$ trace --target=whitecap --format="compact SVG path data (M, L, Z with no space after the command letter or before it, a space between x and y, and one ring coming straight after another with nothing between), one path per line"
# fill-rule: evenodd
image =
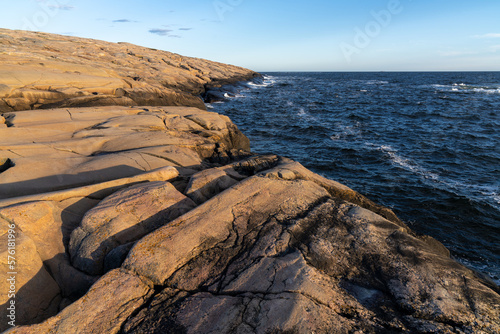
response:
M471 85L463 83L454 83L450 85L435 84L429 86L440 91L452 92L469 93L479 93L492 94L496 94L500 93L500 88L497 86L485 86Z
M500 89L495 89L479 88L475 88L471 90L479 93L493 94L500 93Z
M338 140L345 137L361 136L361 130L359 129L360 123L356 121L356 124L352 125L348 125L348 126L340 124L335 124L338 129L334 135L330 136L330 139L334 140Z
M368 143L368 145L373 147L378 150L383 151L390 160L393 165L398 166L409 171L419 175L427 179L435 180L435 181L439 180L439 176L436 174L431 172L420 166L415 162L398 154L398 151L389 145L382 145L378 146L374 144Z
M307 116L308 114L305 110L304 108L300 107L299 110L300 111L296 114L299 116Z
M265 75L264 74L262 83L257 83L252 81L248 81L246 84L252 88L264 88L272 85L276 83L277 82L277 78L271 76L267 76Z
M379 85L386 84L390 83L388 81L376 80L367 80L365 83L369 85Z

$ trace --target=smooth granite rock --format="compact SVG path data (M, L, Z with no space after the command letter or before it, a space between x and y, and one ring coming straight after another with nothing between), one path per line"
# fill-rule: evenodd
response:
M84 216L88 212L107 196L132 185L146 187L150 184L164 184L179 174L172 166L131 178L116 180L90 186L47 194L9 200L0 201L0 211L2 259L4 273L8 273L8 233L8 226L14 223L16 234L16 286L17 292L16 297L20 311L17 318L16 324L29 324L36 323L56 314L61 309L85 294L99 276L86 274L73 266L68 255L70 235L80 224ZM7 300L6 277L1 283L2 287L2 306ZM169 186L169 191L178 193L173 187ZM189 201L185 196L178 194L177 196ZM1 327L2 331L8 327Z
M82 319L104 316L99 313L109 305L98 291L108 292L101 287L116 270L104 276L82 299L68 307L61 313L41 324L17 329L12 333L39 332L61 332L60 319L73 324L72 330L78 333L98 333L103 331L127 333L358 333L496 333L500 328L500 298L497 287L477 277L475 273L451 259L447 250L429 237L417 236L400 221L392 222L368 209L373 203L365 202L363 207L331 194L333 184L321 186L318 181L304 180L304 167L289 160L273 156L263 156L225 166L226 173L248 173L248 177L136 242L119 272L126 276L132 274L156 289L141 291L139 299L133 289L130 294L134 301L127 316L106 312L110 324L89 328ZM121 279L111 279L109 288L120 285ZM351 190L343 187L344 196L352 198ZM121 307L124 296L120 294L117 307ZM363 203L363 196L354 196Z
M115 248L135 241L146 235L168 222L189 211L195 207L195 203L175 189L170 183L157 181L137 185L117 192L103 200L95 207L87 212L79 226L71 234L69 249L73 266L91 275L103 275L105 257Z
M249 80L259 75L255 72L239 67L196 58L185 57L169 52L142 47L127 43L112 43L89 39L35 32L0 29L0 112L35 109L87 107L112 105L131 106L137 105L176 106L189 106L205 108L200 96L207 87L217 87L225 84L243 80Z
M222 170L215 168L202 171L192 176L185 192L188 197L198 204L200 204L208 200L215 195L228 188L229 188L237 183L237 181L229 176Z
M15 240L8 237L13 222L0 218L0 268L2 272L0 283L0 314L2 321L0 321L0 332L11 327L7 322L14 319L6 317L12 313L7 308L11 306L11 301L14 301L15 324L35 324L57 313L61 299L61 293L60 288L45 268L39 255L34 241L18 227L14 227ZM14 253L9 252L9 242L14 243Z
M82 298L42 324L14 329L12 333L39 332L61 332L61 318L77 333L99 333L103 331L126 333L270 333L278 332L353 333L497 333L500 329L500 297L497 286L478 277L474 272L451 259L447 250L437 241L429 237L416 235L387 209L382 210L372 202L348 188L313 174L297 163L277 156L259 156L207 171L205 175L233 175L233 180L244 179L224 190L214 185L212 198L163 226L134 243L124 244L125 252L132 248L121 268L108 273ZM105 290L101 287L115 271L132 275L155 289L141 289L140 293L130 292L133 303L125 309L123 302L128 290L119 288L122 279L110 279ZM125 312L101 311L109 308L108 289L120 289L119 308ZM88 327L88 318L109 319L105 326ZM374 212L370 208L385 214L391 221Z
M275 155L252 155L249 141L227 117L203 110L201 93L222 92L216 87L253 77L254 71L135 46L46 34L0 29L0 232L1 278L0 282L1 328L11 333L387 333L500 333L500 290L497 285L453 260L443 244L428 236L417 235L389 209L375 203L346 186L313 173L297 162ZM10 329L7 320L9 227L16 225L16 327Z
M0 156L8 160L9 168L0 168L0 195L1 199L71 188L132 176L166 166L172 166L199 170L202 163L227 151L235 157L250 149L249 141L227 117L195 108L179 107L97 107L93 108L61 109L26 111L4 114L10 121L13 126L0 130Z
M16 327L6 333L56 333L60 334L73 333L118 333L123 322L142 305L146 302L151 295L153 290L152 283L143 278L135 275L131 273L116 269L104 276L98 281L94 285L85 296L67 307L56 316L52 317L38 325L22 327Z

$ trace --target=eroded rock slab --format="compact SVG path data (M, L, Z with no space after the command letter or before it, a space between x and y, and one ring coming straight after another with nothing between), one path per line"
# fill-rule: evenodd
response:
M26 111L3 114L10 120L11 126L5 129L0 129L0 157L4 158L9 167L0 174L0 199L52 191L102 182L132 176L166 166L199 170L204 161L213 157L217 158L222 154L236 156L250 150L248 140L227 117L195 108L177 107L142 107L138 108L122 107L97 107L95 108L65 109Z
M60 288L44 266L42 260L37 252L37 248L32 239L15 226L13 222L0 218L0 266L3 274L0 283L0 303L1 307L0 314L2 318L0 325L0 330L5 330L10 327L7 322L13 320L18 324L32 324L37 323L57 313L59 309L59 304L62 298ZM10 301L14 301L14 319L6 317L12 313L7 308L11 306ZM14 239L9 238L9 234L14 235ZM8 251L14 249L14 254Z
M15 300L20 311L17 313L16 324L30 324L42 321L54 315L86 293L99 276L89 275L72 266L67 251L71 233L79 226L85 214L110 194L134 185L147 187L149 181L153 184L164 184L178 175L177 170L171 167L164 168L131 178L115 180L104 183L53 193L13 199L6 201L0 201L0 214L3 268L5 273L14 271L16 296ZM9 234L13 234L15 238L14 270L10 270L8 254ZM2 279L2 305L8 301L9 281ZM180 197L186 199L183 195L176 193ZM177 192L171 185L170 190ZM15 233L8 233L11 229ZM176 212L174 207L171 212ZM179 205L182 211L183 206Z
M134 246L119 271L155 286L132 304L135 312L117 318L108 313L111 331L121 327L121 333L271 333L277 332L356 333L497 333L500 329L500 297L497 287L477 277L475 273L451 259L447 250L437 241L429 237L416 235L389 210L385 210L348 188L313 174L295 162L275 156L261 156L214 169L198 175L231 175L233 180L244 179L229 188L213 190L212 198L153 232L128 247ZM92 289L88 294L56 316L39 325L18 329L44 332L57 331L62 313L67 324L74 323L73 331L98 333L85 327L84 317L93 318L107 305ZM77 311L73 305L94 305ZM115 270L100 279L104 282ZM205 178L193 175L193 180Z
M119 333L121 325L135 310L146 302L151 294L153 286L150 282L145 279L124 271L117 269L110 272L99 280L84 297L69 306L57 315L38 325L15 328L7 332L10 333L57 333L61 334L70 333Z
M102 275L104 270L104 263L108 254L117 247L134 242L163 225L194 208L196 204L175 189L170 183L157 181L138 185L119 191L108 197L86 213L80 225L72 232L69 247L72 263L75 267L91 275ZM118 262L115 267L120 267L122 262Z
M111 105L134 106L132 105L191 106L204 108L203 102L199 96L204 91L206 86L217 86L242 80L249 80L259 75L247 69L196 58L185 57L168 52L138 46L127 43L113 43L81 38L34 32L0 29L0 112L15 111L44 108L104 106Z

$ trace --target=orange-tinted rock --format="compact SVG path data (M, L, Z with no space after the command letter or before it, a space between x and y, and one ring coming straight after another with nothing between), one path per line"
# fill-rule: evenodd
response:
M153 105L160 106L191 106L204 108L203 102L199 96L205 89L206 85L220 85L225 83L251 79L259 74L252 71L238 67L196 58L184 57L165 51L155 50L126 43L112 43L88 39L33 32L0 29L1 40L10 40L2 48L0 55L0 112L25 110L30 109L68 107Z

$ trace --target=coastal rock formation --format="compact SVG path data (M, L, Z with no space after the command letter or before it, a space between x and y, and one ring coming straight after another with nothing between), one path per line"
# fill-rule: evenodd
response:
M342 184L313 173L297 162L275 155L252 155L249 141L226 116L205 111L199 96L210 84L222 84L255 75L251 71L138 47L44 34L0 30L0 79L0 130L0 264L4 273L15 271L16 328L6 322L12 282L3 274L0 284L0 329L10 333L441 333L500 333L500 288L449 257L451 253L436 239L416 234L392 212ZM8 258L11 235L15 235L16 261L13 270ZM141 102L171 106L136 106Z
M97 206L86 213L78 227L72 231L69 244L69 252L71 256L73 265L77 268L91 275L103 275L105 260L111 261L108 256L115 248L132 243L163 225L165 221L170 221L196 207L195 203L175 189L170 183L157 181L137 185L117 192L100 202ZM121 266L120 261L116 267Z
M117 105L125 106L144 105L162 106L166 105L204 107L203 102L199 96L209 87L215 87L259 76L255 72L238 67L196 58L185 57L172 53L138 46L127 43L111 43L102 41L43 33L0 29L0 112L46 108L100 106Z
M227 117L196 108L178 107L96 107L90 108L37 110L3 113L4 117L9 120L10 127L0 132L0 155L8 166L0 174L0 199L46 192L131 176L165 166L174 166L195 171L202 169L201 164L206 159L219 159L237 155L249 150L249 141Z
M421 332L468 333L494 333L500 330L500 296L496 286L477 277L475 273L451 259L447 249L430 237L416 235L387 209L375 204L344 186L316 175L295 162L276 156L258 156L224 166L206 170L201 175L220 175L222 170L235 184L224 190L209 177L200 177L200 173L194 174L188 184L205 180L207 186L213 185L211 198L175 219L163 218L157 229L133 244L123 264L100 278L85 296L64 309L57 315L38 325L14 328L8 333L64 333L69 325L77 333L262 333L278 332L355 333ZM131 212L135 198L131 196L131 207L124 210L111 203L126 204L124 195L137 193L137 189L156 189L165 183L152 182L119 191L107 197L84 216L94 217L105 208L118 212ZM98 317L90 327L89 320ZM103 215L101 222L110 221Z

